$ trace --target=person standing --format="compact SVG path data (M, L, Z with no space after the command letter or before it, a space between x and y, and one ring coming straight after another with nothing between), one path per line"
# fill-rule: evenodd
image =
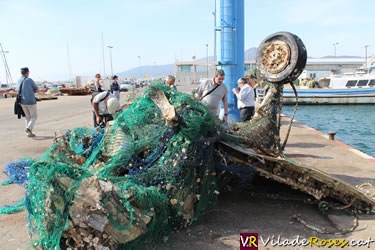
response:
M120 99L120 88L118 82L118 76L115 75L111 78L113 79L113 83L111 85L111 92L119 101Z
M172 89L177 90L175 83L175 77L171 75L168 75L165 81L166 85L170 87Z
M257 97L256 84L256 77L252 74L250 74L247 81L248 81L249 86L253 89L254 93L254 99L255 101Z
M95 90L93 91L98 92L103 92L104 90L103 86L100 84L101 76L100 74L96 74L95 77L96 78L95 83Z
M30 73L28 68L21 68L21 77L18 81L18 90L20 90L20 96L21 98L20 103L25 114L26 127L25 131L28 137L34 137L33 130L35 123L37 119L37 108L36 103L35 92L37 92L38 88L33 80L29 76Z
M205 103L208 107L212 113L218 116L220 108L221 101L223 102L224 108L224 113L223 120L227 122L228 110L228 91L227 87L223 83L225 75L224 71L220 69L216 71L213 79L209 79L202 82L199 86L195 93L195 97Z
M254 92L252 88L248 85L245 78L240 78L238 81L238 87L240 88L240 92L236 87L232 89L233 93L237 96L237 106L240 111L240 114L241 122L243 122L251 120L251 119L254 114Z

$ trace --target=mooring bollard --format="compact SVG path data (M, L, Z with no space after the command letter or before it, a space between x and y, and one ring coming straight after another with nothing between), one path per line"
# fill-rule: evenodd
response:
M329 140L334 140L334 135L335 137L336 132L328 132L329 138Z

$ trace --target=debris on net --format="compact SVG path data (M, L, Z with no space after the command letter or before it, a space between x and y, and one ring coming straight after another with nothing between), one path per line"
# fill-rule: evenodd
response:
M8 163L5 168L4 172L9 178L8 180L0 184L0 186L2 186L14 183L21 185L22 187L26 187L27 180L28 176L28 171L29 167L33 164L33 160L29 159L24 159L22 160Z
M30 222L30 230L38 235L33 245L42 248L58 248L62 246L88 247L133 248L141 245L156 244L168 240L169 234L174 230L184 227L196 221L211 208L215 205L217 197L214 160L214 142L221 138L221 125L205 106L191 96L177 91L160 84L156 84L151 86L123 112L105 129L76 128L67 133L44 154L39 161L31 165L26 204Z
M238 135L246 139L247 146L253 149L257 152L263 154L276 157L282 155L280 144L280 116L282 105L282 94L283 85L270 84L268 83L265 90L265 95L260 106L256 108L255 114L251 121L243 123L234 123L232 129Z

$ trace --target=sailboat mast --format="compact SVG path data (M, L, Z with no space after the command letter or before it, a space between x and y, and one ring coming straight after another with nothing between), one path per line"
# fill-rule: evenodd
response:
M69 43L68 45L67 43L67 51L68 65L68 69L69 77L72 81L73 80L72 77L73 79L72 73L72 69L70 59L70 58Z
M103 64L103 77L104 77L106 73L105 70L105 59L104 44L104 37L103 32L101 33L102 39L102 50Z
M7 81L8 86L13 85L13 81L11 75L8 65L6 58L5 53L8 53L8 51L4 51L2 44L0 42L0 47L1 51L0 51L2 55L3 62L5 69L6 79L6 83Z

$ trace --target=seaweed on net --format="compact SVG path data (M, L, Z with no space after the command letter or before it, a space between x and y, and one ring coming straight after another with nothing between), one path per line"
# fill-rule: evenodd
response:
M113 121L110 127L103 131L84 128L75 128L60 141L54 144L30 169L29 185L27 189L27 205L30 222L30 230L38 235L33 243L42 248L58 248L62 245L129 248L166 241L169 234L174 230L195 222L216 203L216 185L214 159L214 142L220 138L221 125L205 106L191 96L169 88L161 84L155 84L150 87ZM163 114L150 97L150 93L161 90L176 112L178 119L172 123L163 120Z

